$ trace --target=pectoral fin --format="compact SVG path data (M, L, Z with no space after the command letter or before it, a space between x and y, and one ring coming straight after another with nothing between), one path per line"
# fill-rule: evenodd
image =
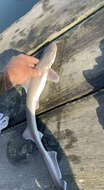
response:
M59 77L56 72L52 69L49 69L48 76L48 80L52 81L56 83L59 81Z

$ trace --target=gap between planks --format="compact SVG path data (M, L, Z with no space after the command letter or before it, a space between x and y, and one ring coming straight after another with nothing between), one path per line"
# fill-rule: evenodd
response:
M66 26L61 30L58 32L56 32L48 37L46 40L34 49L31 50L26 54L31 55L32 55L37 52L37 51L48 43L54 40L62 35L66 32L70 30L77 25L82 23L82 22L86 20L91 16L95 14L100 10L103 8L104 8L104 2L99 2L101 3L97 4L98 5L88 11L73 22L70 24ZM71 100L67 102L66 102L54 107L55 108L48 109L48 110L43 112L39 114L35 114L38 116L40 116L44 114L54 110L61 107L67 105L65 104L70 104L74 102L82 100L82 99L90 96L96 94L94 93L99 92L104 89L104 88L101 88L94 90L90 92L89 92L86 94L74 99L75 100ZM14 125L11 125L7 128L10 128L18 125L26 121L27 120L22 120L24 121L18 122Z
M75 103L75 102L83 100L85 98L89 98L87 97L93 96L97 93L103 90L104 90L104 86L103 88L100 88L92 91L86 94L74 99L59 105L54 107L55 108L48 109L48 110L43 112L39 114L36 114L37 117L41 116L47 113L55 110L59 108L68 104ZM26 119L20 122L15 123L15 125L9 125L8 128L4 129L4 131L8 131L6 130L13 127L17 127L16 126L25 122L26 122Z

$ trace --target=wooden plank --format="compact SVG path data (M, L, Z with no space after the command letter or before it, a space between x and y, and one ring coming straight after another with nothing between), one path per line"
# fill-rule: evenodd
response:
M61 37L56 41L58 48L57 56L55 63L53 67L60 76L60 81L58 84L54 84L48 81L44 91L40 99L40 107L37 113L38 114L55 107L59 105L77 98L90 92L93 90L96 90L103 87L104 81L103 73L104 69L103 63L104 57L104 36L103 38L104 30L104 25L102 24L104 21L104 9L103 9L97 13L81 24L68 32ZM2 97L0 97L0 111L10 116L11 120L11 124L17 123L25 119L25 92L19 87L12 90L7 93ZM8 62L8 61L12 55L18 54L18 51L9 50L2 54L1 53L0 64L2 69Z
M44 111L55 107L56 106L80 97L92 91L92 90L96 90L103 87L104 85L104 61L103 63L104 57L104 27L100 25L104 22L104 10L100 11L95 15L90 18L82 24L76 27L72 30L68 32L56 41L58 48L57 56L56 59L55 63L53 67L59 75L60 79L59 83L55 85L54 83L48 82L46 87L40 99L40 108L37 113L45 112Z
M60 168L62 172L63 177L68 183L68 189L72 190L75 189L79 190L83 189L90 190L99 190L97 189L104 190L104 149L103 151L104 143L104 121L103 117L104 103L104 90L93 95L71 104L67 104L47 113L40 116L37 121L39 130L44 133L43 143L48 150L53 150L57 151L58 155L58 160ZM40 190L55 190L46 168L38 151L34 145L30 141L26 141L22 139L22 134L26 126L26 122L11 129L5 130L0 137L0 182L0 188L4 190L14 189L23 190L33 189Z
M50 177L45 166L41 157L35 146L31 142L27 142L22 139L21 133L21 129L23 130L22 125L21 128L16 129L0 136L0 189L5 190L30 190L28 189L35 190L46 189L48 185L49 189L52 184L51 178Z
M56 35L55 33L60 31L61 30L65 27L73 23L75 24L77 19L82 18L82 15L85 15L85 18L90 12L91 8L92 12L96 10L95 7L98 6L98 8L104 6L104 0L88 0L90 1L82 0L78 1L72 0L69 1L65 0L60 2L60 0L52 0L54 1L48 0L42 0L34 6L31 11L26 14L25 16L18 20L10 27L4 32L1 34L0 41L0 52L3 52L4 50L11 49L15 49L21 51L27 52L34 48L34 46L36 47L45 41L50 36Z
M25 141L22 137L22 132L23 134L24 127L26 127L26 122L24 123L19 125L13 129L9 129L7 133L7 131L0 135L0 172L0 189L5 190L13 190L18 188L18 190L29 190L27 189L36 190L56 190L47 169L41 156L36 147L33 143L29 141ZM67 159L64 153L58 143L53 136L51 136L51 140L49 135L48 137L50 140L51 146L48 145L47 149L48 148L53 151L53 148L58 151L58 162L64 178L65 178L65 174L67 174L67 172L70 172L70 186L73 186L72 181L73 179L74 187L78 190L77 185L73 176L71 166L70 167ZM46 147L46 140L46 138L45 136L44 143ZM65 166L67 169L63 170Z
M75 177L77 185L78 185L79 189L83 189L90 190L94 189L96 190L98 189L103 190L104 188L104 159L103 161L104 153L104 149L103 151L104 143L104 116L103 112L104 108L104 90L100 91L101 92L96 93L92 96L87 97L75 102L70 104L66 104L66 105L49 112L46 113L39 117L39 118L44 125L48 127L48 131L46 128L44 131L45 134L48 134L51 130L51 133L55 136L59 143L61 147L68 159ZM64 165L64 171L67 179L70 181L70 175L69 175L67 170Z

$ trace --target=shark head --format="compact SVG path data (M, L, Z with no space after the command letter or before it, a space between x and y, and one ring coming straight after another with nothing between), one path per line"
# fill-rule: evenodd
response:
M44 50L42 55L42 59L41 57L39 64L38 63L37 67L41 72L47 72L51 67L55 60L57 49L56 43L54 42L53 42L47 46Z

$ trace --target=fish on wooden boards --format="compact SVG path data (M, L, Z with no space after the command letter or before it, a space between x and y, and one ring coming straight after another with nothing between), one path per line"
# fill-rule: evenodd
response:
M56 56L57 48L56 44L57 43L53 42L51 44L47 46L43 52L42 58L40 60L36 67L42 72L41 76L34 78L32 78L23 85L23 86L27 92L26 103L26 109L27 127L23 133L23 137L26 139L31 139L37 146L44 160L50 174L54 183L54 184L58 190L66 190L67 186L67 182L62 179L62 175L57 161L57 153L54 151L46 151L43 144L41 140L43 136L43 134L42 133L38 131L37 126L35 114L36 109L38 109L39 105L39 98L45 86L47 80L52 80L50 81L58 82L59 80L59 78L57 74L51 68L51 67L54 62Z

